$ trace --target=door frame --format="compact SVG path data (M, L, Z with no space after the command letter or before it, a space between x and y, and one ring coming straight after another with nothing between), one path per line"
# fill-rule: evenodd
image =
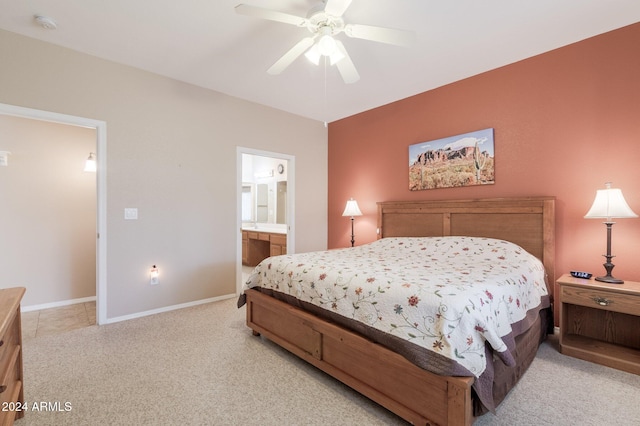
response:
M237 146L236 187L237 200L236 207L236 228L237 232L236 245L236 294L239 295L242 291L243 286L242 277L242 184L242 155L246 154L280 159L287 162L287 250L288 254L295 253L295 156L286 154L249 148Z
M96 156L97 161L96 184L97 213L96 224L96 322L99 325L107 323L107 229L106 222L107 202L106 179L107 161L106 157L107 147L106 122L87 118L0 103L0 114L83 127L96 129Z

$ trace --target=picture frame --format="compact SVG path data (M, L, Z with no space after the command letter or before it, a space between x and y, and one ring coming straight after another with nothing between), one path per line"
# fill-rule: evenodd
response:
M477 185L489 185L495 183L495 169L494 128L488 128L471 132L439 139L417 143L409 146L409 189L412 191L443 188L463 187Z

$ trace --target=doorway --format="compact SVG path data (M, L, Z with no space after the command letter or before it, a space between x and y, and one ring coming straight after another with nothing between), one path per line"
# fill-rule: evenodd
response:
M96 242L96 324L106 324L107 314L106 281L106 247L107 242L106 227L106 177L104 172L106 168L106 123L102 121L39 110L0 103L0 115L11 116L95 129L96 133L96 158L97 162L96 183Z
M295 233L294 221L295 179L295 156L247 148L237 147L237 216L236 290L238 294L242 291L243 283L243 230L248 231L275 234L282 239L282 234L286 234L286 253L294 253ZM254 247L247 242L244 246L245 255L248 247Z

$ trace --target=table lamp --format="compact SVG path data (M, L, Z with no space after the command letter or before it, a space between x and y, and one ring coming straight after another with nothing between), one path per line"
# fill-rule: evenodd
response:
M610 261L614 257L611 253L611 240L612 226L615 222L611 220L615 218L636 218L639 216L633 212L626 202L620 189L615 188L611 188L611 182L607 182L604 189L597 190L596 196L592 206L584 217L591 219L605 219L604 223L607 228L607 254L603 255L607 260L603 265L606 271L606 275L594 278L595 280L608 283L620 284L625 281L615 278L610 274L615 265Z
M355 240L354 235L354 216L361 216L362 214L357 203L357 201L352 198L348 200L344 211L342 216L351 216L351 246L354 247Z

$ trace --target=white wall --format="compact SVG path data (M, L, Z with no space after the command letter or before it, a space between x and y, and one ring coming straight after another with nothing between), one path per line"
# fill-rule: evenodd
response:
M8 167L0 167L0 287L24 286L29 289L21 304L27 306L96 296L96 174L83 172L84 163L90 152L96 151L96 131L92 129L4 115L0 115L0 150L11 151Z
M296 159L296 251L325 249L327 234L327 131L321 123L136 69L0 30L0 57L4 58L0 71L0 103L15 105L105 121L107 125L107 319L234 293L237 234L236 223L236 146L294 155ZM153 263L160 268L160 286L148 285L148 271ZM139 208L139 221L125 221L122 214L125 207Z

